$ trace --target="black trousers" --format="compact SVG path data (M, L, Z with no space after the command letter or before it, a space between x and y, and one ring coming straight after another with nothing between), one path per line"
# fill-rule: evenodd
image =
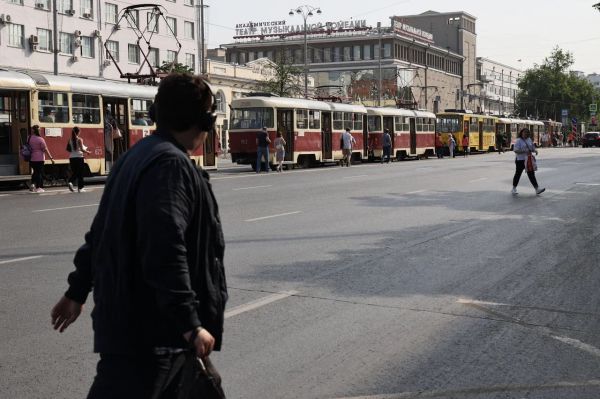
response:
M42 188L43 186L43 180L44 174L43 176L44 161L30 161L30 167L31 167L33 171L31 181L31 183L35 185L36 188Z
M176 399L181 381L181 363L176 364L175 360L183 355L155 355L151 354L138 356L128 355L115 355L101 354L97 367L97 373L89 393L87 399Z
M513 187L517 187L518 184L523 171L525 170L525 160L517 160L515 161L516 165L516 169L515 174L513 180ZM538 184L535 175L535 171L530 171L532 172L527 172L527 175L530 181L534 188L538 189Z
M82 189L84 186L84 178L83 176L85 168L85 163L83 157L75 157L69 159L70 165L72 171L72 175L68 182L74 183L77 182L78 189Z

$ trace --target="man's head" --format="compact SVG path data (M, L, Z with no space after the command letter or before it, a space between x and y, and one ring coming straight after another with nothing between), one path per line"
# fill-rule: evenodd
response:
M263 132L267 132L267 127L263 127L262 130Z
M386 133L390 133L389 129L386 128L384 131Z
M200 77L187 74L174 73L162 79L155 97L155 111L156 123L158 127L177 132L181 132L196 128L203 132L213 130L215 120L213 95L207 83Z
M345 131L349 133L350 133L350 128L346 128Z

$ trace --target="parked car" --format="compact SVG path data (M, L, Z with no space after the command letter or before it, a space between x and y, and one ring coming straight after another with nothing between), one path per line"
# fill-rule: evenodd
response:
M582 145L584 148L587 147L596 146L600 147L600 132L587 132L583 137L582 141Z

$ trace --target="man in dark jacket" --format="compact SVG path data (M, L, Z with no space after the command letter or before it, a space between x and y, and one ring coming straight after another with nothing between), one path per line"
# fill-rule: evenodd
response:
M188 156L204 143L208 131L214 128L214 99L208 84L200 78L182 74L173 74L162 80L155 99L157 133L142 140L120 158L110 174L96 215L83 245L74 257L75 270L68 277L69 288L51 313L54 328L63 331L76 320L89 293L93 289L95 306L92 312L95 351L100 354L96 377L87 398L172 398L176 393L181 373L180 363L176 361L187 348L194 347L197 355L204 358L221 347L225 304L227 293L223 263L224 243L217 206L206 172L200 171Z
M386 162L390 163L391 153L392 141L389 129L385 128L382 138L382 147L383 151L381 161L382 164L384 161L386 158Z

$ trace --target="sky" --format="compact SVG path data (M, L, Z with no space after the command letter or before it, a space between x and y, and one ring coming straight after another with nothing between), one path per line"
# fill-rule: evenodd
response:
M302 16L289 17L289 10L305 4L321 8L322 14L308 19L317 22L357 19L366 19L368 25L376 26L377 22L389 27L391 15L414 15L430 10L441 12L463 11L477 18L477 55L523 70L542 64L556 46L572 53L575 61L572 69L586 73L600 73L600 12L592 7L598 0L502 0L498 1L474 0L451 1L445 0L279 0L204 0L204 4L208 6L205 18L208 48L214 48L222 44L234 42L234 28L237 23L284 20L289 24L303 24Z

